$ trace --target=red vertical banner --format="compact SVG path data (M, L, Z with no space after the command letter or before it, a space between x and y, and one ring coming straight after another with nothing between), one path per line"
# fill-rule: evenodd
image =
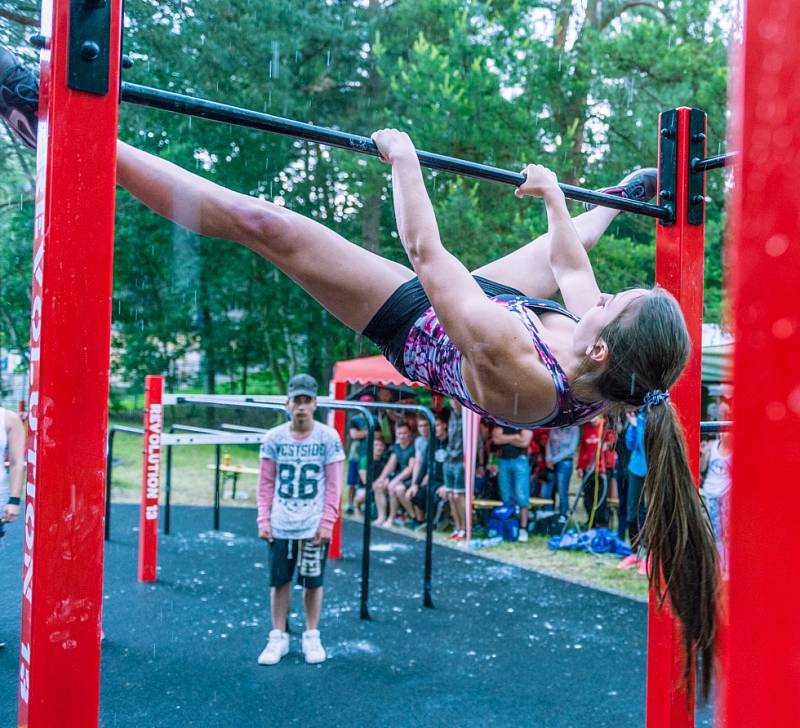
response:
M159 514L161 454L161 437L163 430L163 376L146 376L145 383L144 419L141 502L140 509L138 558L138 580L144 582L156 581L157 577L158 526Z
M699 425L701 409L701 359L704 265L704 228L701 205L698 224L690 224L687 218L690 204L702 204L697 200L689 201L690 135L699 133L690 128L691 109L683 107L661 115L659 121L660 136L659 151L661 166L660 194L666 192L661 198L674 206L676 220L671 224L657 223L656 248L656 283L674 295L682 308L691 341L691 351L686 368L671 390L671 401L676 408L685 433L690 466L697 479L699 468ZM646 721L648 728L688 728L694 725L694 685L683 686L682 675L683 653L680 638L680 626L666 604L660 609L655 595L651 590L649 608L647 695ZM674 190L665 190L665 169L673 171ZM704 134L704 125L699 134Z
M331 541L328 554L329 559L337 560L341 558L342 529L341 501L339 515L334 525ZM343 443L345 442L346 416L346 412L341 410L334 411L333 424ZM334 380L331 384L333 399L345 400L347 395L347 382ZM347 460L345 460L345 467L347 464Z
M726 257L730 265L730 285L735 338L732 477L729 550L728 625L723 656L725 671L718 707L726 728L761 726L795 726L800 724L800 582L795 571L800 560L797 517L791 503L781 504L774 499L786 492L781 485L800 471L800 307L797 302L800 285L800 200L797 182L797 151L800 147L800 86L796 77L800 56L800 4L795 0L745 3L742 49L735 60L738 78L732 87L730 148L740 151L739 164L734 179Z
M83 59L76 65L98 63L109 73L106 89L92 92L74 90L67 85L70 0L44 0L41 5L41 32L46 42L42 52L34 231L27 469L23 522L24 540L18 709L18 725L39 728L68 724L84 726L98 725L106 453L111 312L120 21L120 0L110 0L101 11L110 14L109 34L95 36L101 57L110 56L110 61Z

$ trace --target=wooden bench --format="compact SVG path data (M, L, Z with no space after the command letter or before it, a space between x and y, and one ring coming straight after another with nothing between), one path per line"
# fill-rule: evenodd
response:
M255 468L237 464L229 464L231 465L220 464L218 469L222 476L223 493L225 483L231 481L232 488L231 497L235 501L238 477L243 474L249 474L258 475L260 472L259 468ZM207 465L207 469L216 471L217 466L212 463Z
M489 509L503 505L503 502L499 500L483 499L473 499L472 504L472 509ZM529 500L529 505L532 511L535 511L544 506L551 506L554 504L554 500L535 497L531 497Z

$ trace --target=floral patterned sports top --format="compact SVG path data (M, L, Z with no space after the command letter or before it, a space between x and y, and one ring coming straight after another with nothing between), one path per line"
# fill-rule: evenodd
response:
M576 321L580 320L564 307L552 301L515 295L500 295L489 298L494 302L507 308L520 319L529 333L538 353L551 375L555 386L557 400L555 410L543 421L528 423L514 423L506 421L484 410L475 403L467 389L461 371L462 355L445 331L431 306L414 322L405 343L403 361L407 376L413 380L423 383L433 390L454 398L467 408L503 426L522 428L556 428L584 422L601 413L607 403L603 401L587 404L576 399L570 389L567 377L543 339L531 313L557 312Z

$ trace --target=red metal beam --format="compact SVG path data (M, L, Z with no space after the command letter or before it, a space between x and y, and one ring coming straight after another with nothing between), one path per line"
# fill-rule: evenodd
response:
M161 457L161 436L163 429L163 376L148 375L145 379L144 432L139 530L138 559L137 577L140 582L152 582L157 580L157 562Z
M111 0L110 89L104 96L75 91L67 87L67 54L70 0L43 0L42 33L49 41L41 56L41 91L33 267L28 463L24 519L25 528L18 725L43 728L61 725L90 726L98 723L106 447L112 280L120 1Z
M670 225L657 223L656 282L675 296L682 307L692 344L691 354L685 372L671 390L671 399L678 411L686 435L690 467L697 478L699 467L699 427L701 404L701 349L703 301L704 225L689 225L686 219L689 165L689 121L690 109L683 107L677 110L677 170L675 192L676 222ZM682 653L679 624L667 607L660 609L651 590L649 612L647 698L647 728L689 728L694 725L694 705L693 686L689 686L689 696L682 682ZM660 136L659 153L663 153L663 136Z
M757 726L794 726L800 724L800 587L794 571L800 558L796 510L773 498L800 469L800 365L800 307L798 303L800 264L798 175L797 152L800 147L800 86L796 77L800 59L800 4L795 0L750 1L745 5L744 42L735 67L738 76L732 88L732 119L731 148L741 150L731 203L731 217L726 254L731 266L730 285L736 342L733 365L735 387L729 561L729 629L725 637L725 675L718 707L726 727L733 728Z

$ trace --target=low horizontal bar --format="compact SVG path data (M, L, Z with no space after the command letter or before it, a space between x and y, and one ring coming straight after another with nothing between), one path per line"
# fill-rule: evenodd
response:
M163 433L161 439L161 446L198 445L207 445L226 444L230 445L241 444L261 444L263 441L263 434L254 433L250 434L240 433L222 433L214 435L210 434L183 434Z
M127 102L182 114L289 136L377 157L378 153L376 145L370 138L208 100L123 81L121 85L121 99ZM421 166L485 180L503 183L518 187L526 180L523 174L495 167L428 152L416 150ZM637 201L565 184L559 184L567 198L664 220L670 220L670 213L667 209L648 203Z
M711 434L730 431L733 429L733 421L706 421L700 423L700 428L701 434Z
M696 158L692 160L692 171L707 171L733 165L738 156L738 152L732 152L704 159Z
M132 434L143 435L144 431L143 429L120 425L115 425L110 428L110 431L118 432L124 432Z
M239 425L226 423L222 423L221 427L226 430L246 432L259 433L265 433L269 431L265 428L261 428Z

